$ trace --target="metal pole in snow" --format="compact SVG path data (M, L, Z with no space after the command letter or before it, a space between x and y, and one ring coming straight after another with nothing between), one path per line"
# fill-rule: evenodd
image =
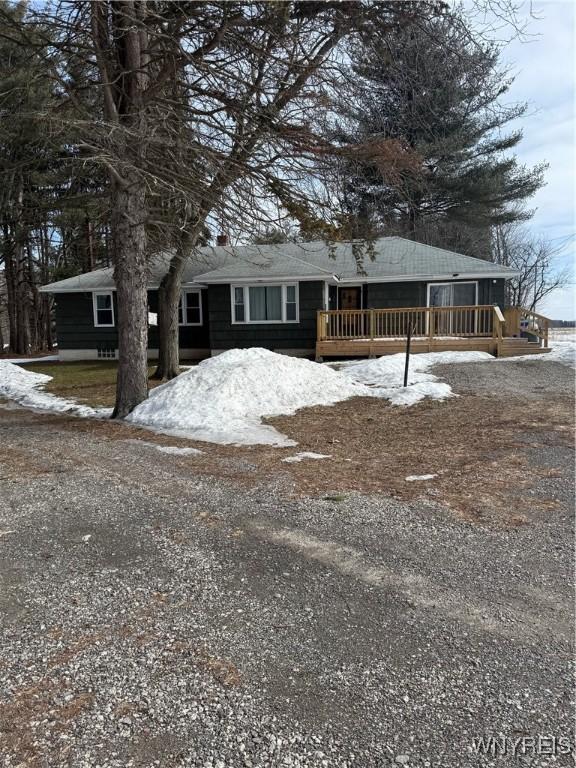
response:
M406 355L405 362L404 379L404 383L403 385L405 389L408 384L409 363L411 340L413 330L412 325L409 325L407 334Z

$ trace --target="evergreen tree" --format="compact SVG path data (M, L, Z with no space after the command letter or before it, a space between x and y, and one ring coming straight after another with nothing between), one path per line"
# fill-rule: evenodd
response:
M531 169L521 166L510 152L523 138L520 130L505 131L507 124L525 114L526 105L504 106L501 101L513 81L499 69L499 47L475 38L462 19L446 14L364 42L362 49L350 51L353 73L351 90L340 104L343 117L335 131L339 140L363 142L381 139L395 139L403 142L416 160L416 167L383 177L380 169L371 163L346 167L341 193L346 212L354 214L370 230L376 225L383 234L395 234L489 258L490 227L528 217L521 204L533 195L542 184L544 164Z
M26 47L20 44L14 32L23 24L27 12L26 5L0 2L0 16L8 33L0 39L0 215L0 264L6 296L3 314L7 321L7 340L11 353L24 354L52 347L51 298L37 291L39 285L92 269L107 262L105 242L109 206L105 174L74 145L74 135L63 131L63 89L55 85L45 58L39 51L50 31L37 22L27 27ZM70 67L79 81L84 81L79 62ZM85 87L77 99L94 99L94 93ZM48 123L47 114L58 114L58 119Z

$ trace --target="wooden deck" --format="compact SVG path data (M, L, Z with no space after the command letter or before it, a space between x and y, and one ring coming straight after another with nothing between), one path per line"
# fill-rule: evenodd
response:
M407 333L411 331L411 351L415 353L439 351L484 351L499 357L544 353L549 352L548 341L549 319L523 308L512 308L503 314L497 306L487 305L472 306L320 311L317 317L316 359L320 360L326 357L374 357L406 351Z

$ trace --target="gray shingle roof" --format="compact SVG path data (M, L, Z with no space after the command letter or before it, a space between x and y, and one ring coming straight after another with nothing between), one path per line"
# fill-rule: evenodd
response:
M375 241L372 253L365 243L358 243L355 247L350 243L339 243L329 246L325 242L294 243L260 246L247 246L234 248L235 259L224 266L198 276L198 280L207 283L251 279L281 278L308 278L320 275L333 275L344 281L422 279L457 276L514 276L514 270L486 261L397 237L386 237Z
M42 287L41 291L50 293L67 292L78 292L104 290L111 290L115 288L112 267L93 271L59 281ZM184 272L183 284L192 283L197 275L223 266L227 260L232 258L231 248L223 248L208 247L196 249L195 254L188 259ZM167 251L155 256L150 262L148 284L149 288L156 288L167 270L173 253Z
M476 277L511 277L518 273L513 270L494 263L396 237L385 237L374 242L373 259L366 244L339 243L329 246L325 242L293 243L266 245L208 247L197 249L186 265L183 283L223 283L253 279L264 280L297 279L328 279L333 276L342 281L382 281ZM41 290L50 292L107 290L114 288L112 268L87 273L46 286ZM167 267L170 254L165 253L155 259L150 268L149 288L157 287Z

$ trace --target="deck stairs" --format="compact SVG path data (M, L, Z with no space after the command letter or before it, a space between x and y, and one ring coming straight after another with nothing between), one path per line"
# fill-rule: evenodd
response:
M534 354L544 354L550 352L550 348L541 346L539 342L535 341L531 341L525 337L504 337L499 345L498 352L498 357L511 357Z

